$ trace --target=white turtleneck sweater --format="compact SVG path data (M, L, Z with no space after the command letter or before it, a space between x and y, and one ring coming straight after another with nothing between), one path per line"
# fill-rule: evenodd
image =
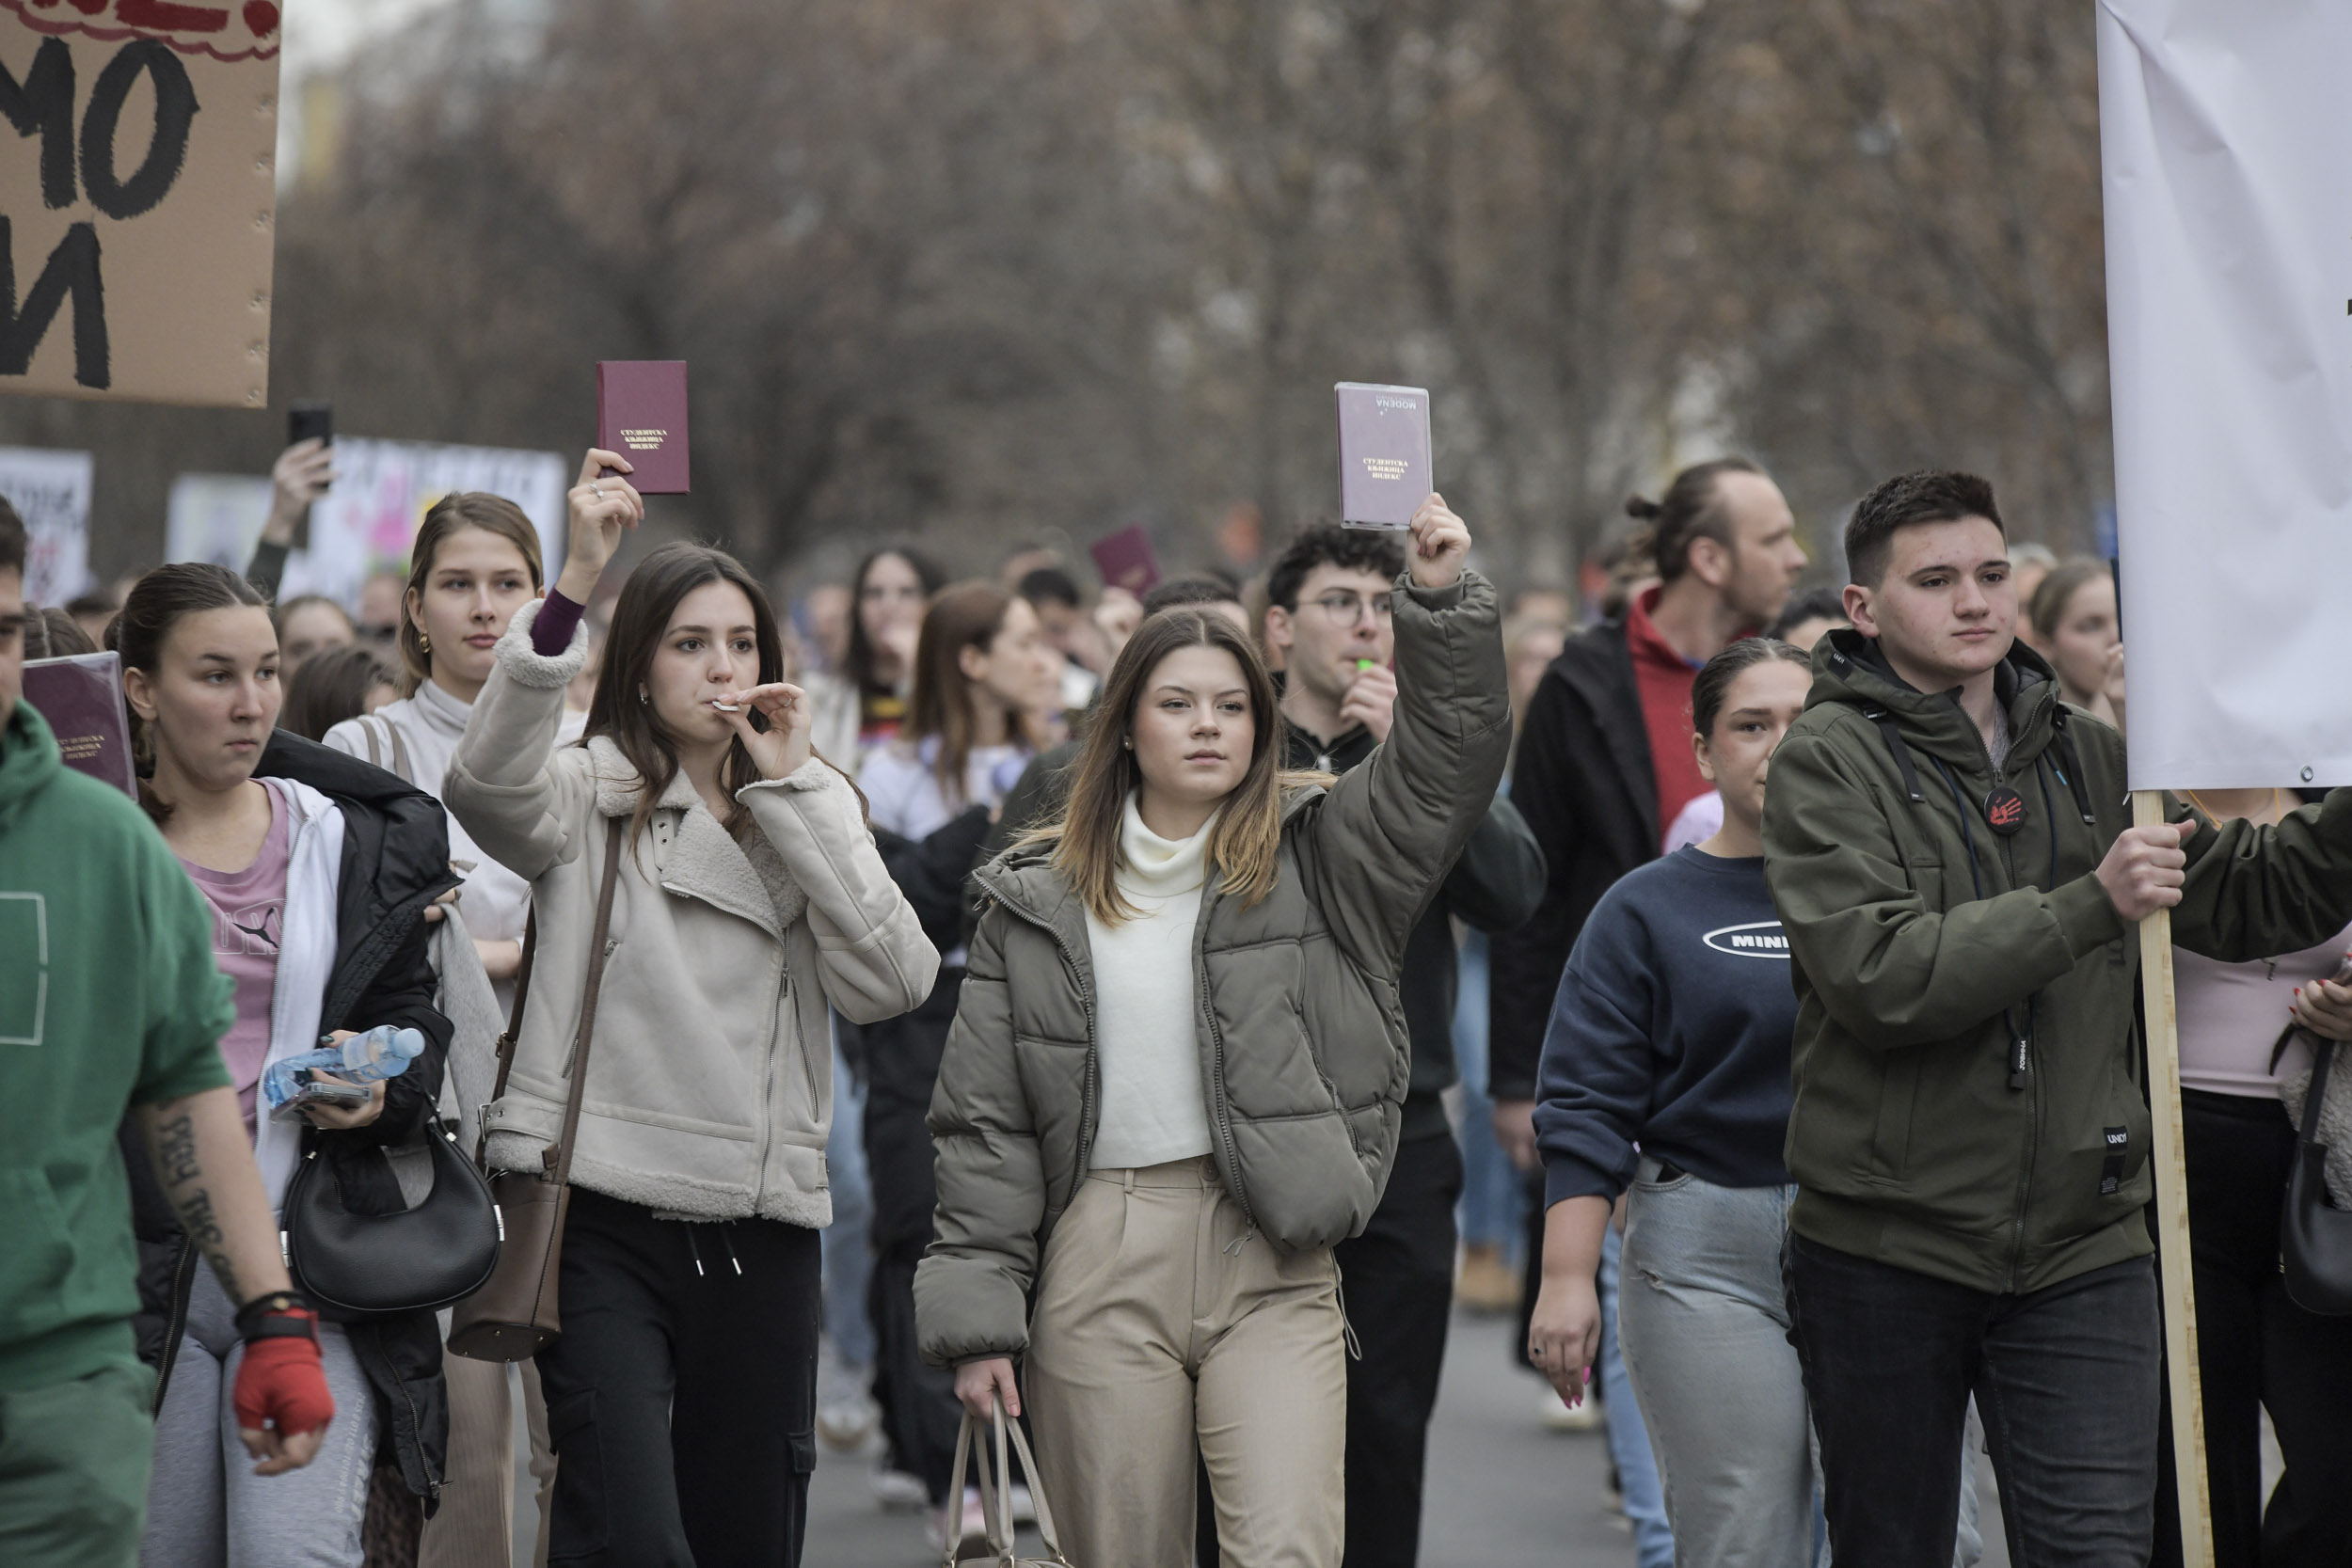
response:
M1089 912L1088 923L1095 986L1101 1102L1089 1164L1098 1169L1148 1166L1208 1154L1214 1148L1197 1039L1193 950L1211 826L1180 842L1162 838L1144 825L1132 796L1123 812L1118 887L1138 914L1110 927Z

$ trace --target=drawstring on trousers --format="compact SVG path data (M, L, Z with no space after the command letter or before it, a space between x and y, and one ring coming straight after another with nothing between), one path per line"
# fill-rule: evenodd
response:
M699 1223L687 1221L686 1229L690 1245L690 1251L698 1277L707 1277L707 1271L699 1250ZM735 1274L740 1277L744 1272L731 1240L731 1222L720 1222L720 1234Z

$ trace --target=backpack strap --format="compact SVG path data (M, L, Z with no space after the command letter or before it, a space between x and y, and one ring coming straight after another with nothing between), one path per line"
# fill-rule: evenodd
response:
M1913 757L1900 734L1899 721L1888 709L1874 704L1865 704L1859 710L1862 718L1877 726L1896 761L1911 803L1922 806L1926 801Z

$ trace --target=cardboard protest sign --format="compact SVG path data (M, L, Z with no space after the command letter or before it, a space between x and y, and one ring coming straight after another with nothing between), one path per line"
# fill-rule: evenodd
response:
M2130 784L2138 789L2352 784L2352 707L2342 700L2343 674L2352 668L2352 618L2343 611L2339 572L2352 533L2352 103L2340 79L2352 52L2352 6L2247 6L2239 0L2100 0L2098 42L2121 584L2129 661Z
M266 403L275 210L275 163L280 9L272 0L201 5L182 0L0 0L0 390L258 407Z
M0 448L0 492L24 522L29 537L24 591L27 602L60 606L88 586L88 527L93 472L93 459L89 452L22 448Z

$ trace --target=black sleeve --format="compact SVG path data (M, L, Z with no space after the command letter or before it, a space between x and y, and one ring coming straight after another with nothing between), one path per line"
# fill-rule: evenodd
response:
M1443 887L1450 910L1473 928L1491 935L1508 932L1525 924L1537 909L1546 886L1545 858L1524 818L1507 798L1498 797L1473 831Z
M384 1114L366 1127L319 1134L358 1144L397 1146L409 1140L437 1104L453 1026L434 1005L438 984L429 959L430 928L421 915L371 985L353 1006L346 1026L362 1030L387 1025L415 1028L426 1038L426 1050L401 1073L388 1080Z
M873 829L876 845L888 872L916 913L925 933L943 953L963 943L963 882L977 863L982 840L990 826L987 808L976 804L922 840L912 840L880 828Z
M244 575L248 582L267 602L275 604L289 553L289 546L260 540Z
M1491 946L1489 1093L1497 1101L1533 1099L1546 1026L1573 941L1574 911L1568 879L1581 834L1569 805L1572 794L1567 786L1577 719L1574 697L1564 678L1549 672L1540 682L1520 734L1510 799L1533 837L1545 866L1544 890L1532 916L1516 929L1495 936Z

